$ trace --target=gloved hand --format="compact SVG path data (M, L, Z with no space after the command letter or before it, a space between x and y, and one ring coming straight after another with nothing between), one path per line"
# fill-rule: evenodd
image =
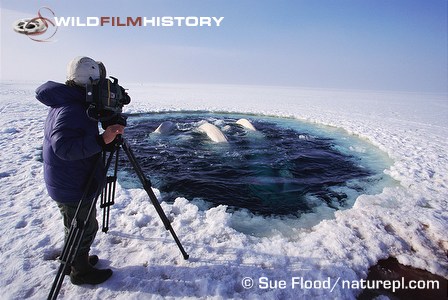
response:
M113 142L115 139L117 135L121 135L125 132L124 131L125 126L118 124L113 124L115 125L111 125L106 128L102 135L102 139L103 139L105 145L107 145Z

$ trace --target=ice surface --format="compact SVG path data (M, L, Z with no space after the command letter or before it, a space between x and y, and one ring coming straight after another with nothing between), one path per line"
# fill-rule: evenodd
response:
M394 163L385 172L400 183L377 194L359 196L352 209L335 212L335 219L323 221L308 230L298 229L287 234L280 230L263 237L256 237L239 232L232 227L232 219L245 216L232 216L223 206L205 209L203 203L179 198L172 204L161 203L181 241L191 258L185 261L167 232L143 190L118 188L115 206L112 210L111 228L108 234L98 233L92 252L100 256L99 267L112 267L115 273L109 281L94 288L73 286L66 279L60 293L62 299L93 299L228 298L322 298L354 299L360 291L344 289L337 284L332 292L325 289L244 289L241 282L247 276L257 281L261 277L289 281L293 275L312 280L328 278L350 280L366 278L368 267L393 254L402 263L447 277L448 225L448 106L447 95L358 91L321 90L269 87L165 85L145 84L124 84L130 91L132 102L125 108L127 112L202 110L218 112L236 112L289 117L343 129L353 135L369 142L385 152ZM39 84L2 83L0 106L2 126L1 135L0 182L3 197L0 202L0 245L1 261L0 284L3 299L46 298L58 266L56 258L63 244L62 222L57 208L47 195L43 181L40 152L47 109L34 99L34 90ZM266 222L260 218L249 222ZM279 221L278 226L290 226Z

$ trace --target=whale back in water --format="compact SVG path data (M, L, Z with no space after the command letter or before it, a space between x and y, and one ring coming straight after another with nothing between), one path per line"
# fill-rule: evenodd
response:
M256 131L255 127L252 125L250 121L244 118L237 120L236 123L237 124L238 124L244 127L249 130L254 131Z
M201 132L205 133L209 138L211 140L217 143L227 143L228 141L226 137L221 131L219 128L214 125L207 122L205 122L205 123L199 126L198 129Z
M167 135L172 133L175 129L176 125L173 122L169 121L166 121L162 122L154 132L154 133L158 133L163 135Z

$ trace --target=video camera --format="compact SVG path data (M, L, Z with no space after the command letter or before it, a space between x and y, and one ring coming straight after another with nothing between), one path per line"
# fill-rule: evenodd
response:
M92 119L101 122L103 129L104 129L113 124L118 124L126 126L126 117L121 114L123 106L130 103L131 99L123 87L118 84L118 79L114 77L110 76L112 80L103 77L86 85L86 102L90 104L87 110L87 115Z

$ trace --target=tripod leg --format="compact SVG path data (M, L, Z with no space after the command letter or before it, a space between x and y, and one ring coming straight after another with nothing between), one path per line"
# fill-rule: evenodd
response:
M101 195L100 209L101 208L103 208L102 226L102 230L103 232L107 232L108 224L106 224L106 223L108 219L108 214L106 214L106 200L107 194L106 196L106 191L107 185L106 187Z
M171 225L171 224L163 210L157 198L151 188L151 184L144 174L133 153L131 149L127 143L125 139L122 139L122 147L124 151L127 155L130 162L133 168L142 184L158 214L164 224L165 228L170 231L170 232L181 252L184 258L188 260L189 256L184 249L179 240Z
M110 205L111 207L114 203L113 196L114 198L114 190L113 186L117 180L112 177L107 177L106 182L106 186L105 186L101 195L101 201L100 206L103 210L102 227L102 231L106 233L107 233L109 227Z
M116 186L118 166L119 148L117 146L116 151L114 172L113 176L108 176L106 179L106 184L101 195L101 201L100 206L103 210L103 214L102 231L106 233L109 229L110 211L110 207L115 204L114 201Z
M68 257L70 256L69 243L75 243L75 236L79 236L78 228L71 227L69 234L69 238L64 246L60 259L60 265L58 271L51 287L49 295L47 299L56 299L58 295L62 285L68 265L70 265L73 259Z
M65 276L65 272L68 266L72 264L74 259L76 256L83 236L86 223L92 214L97 202L99 195L99 190L96 191L94 198L89 207L87 217L83 220L78 220L78 214L88 195L87 194L93 181L94 175L98 167L102 160L100 157L95 164L82 197L79 203L72 222L67 239L64 244L63 250L61 256L61 263L51 288L47 299L57 299L60 290ZM112 152L109 157L106 164L104 176L106 176L114 152Z
M78 210L72 223L70 229L67 240L64 245L64 247L60 259L61 264L60 265L57 274L53 283L49 294L48 299L56 299L58 295L62 285L65 275L68 266L71 266L76 255L84 233L85 223L86 221L82 222L78 222L77 216L79 209L78 205ZM93 208L96 204L96 200L93 200L90 206L88 215L86 220L88 220L92 212Z

